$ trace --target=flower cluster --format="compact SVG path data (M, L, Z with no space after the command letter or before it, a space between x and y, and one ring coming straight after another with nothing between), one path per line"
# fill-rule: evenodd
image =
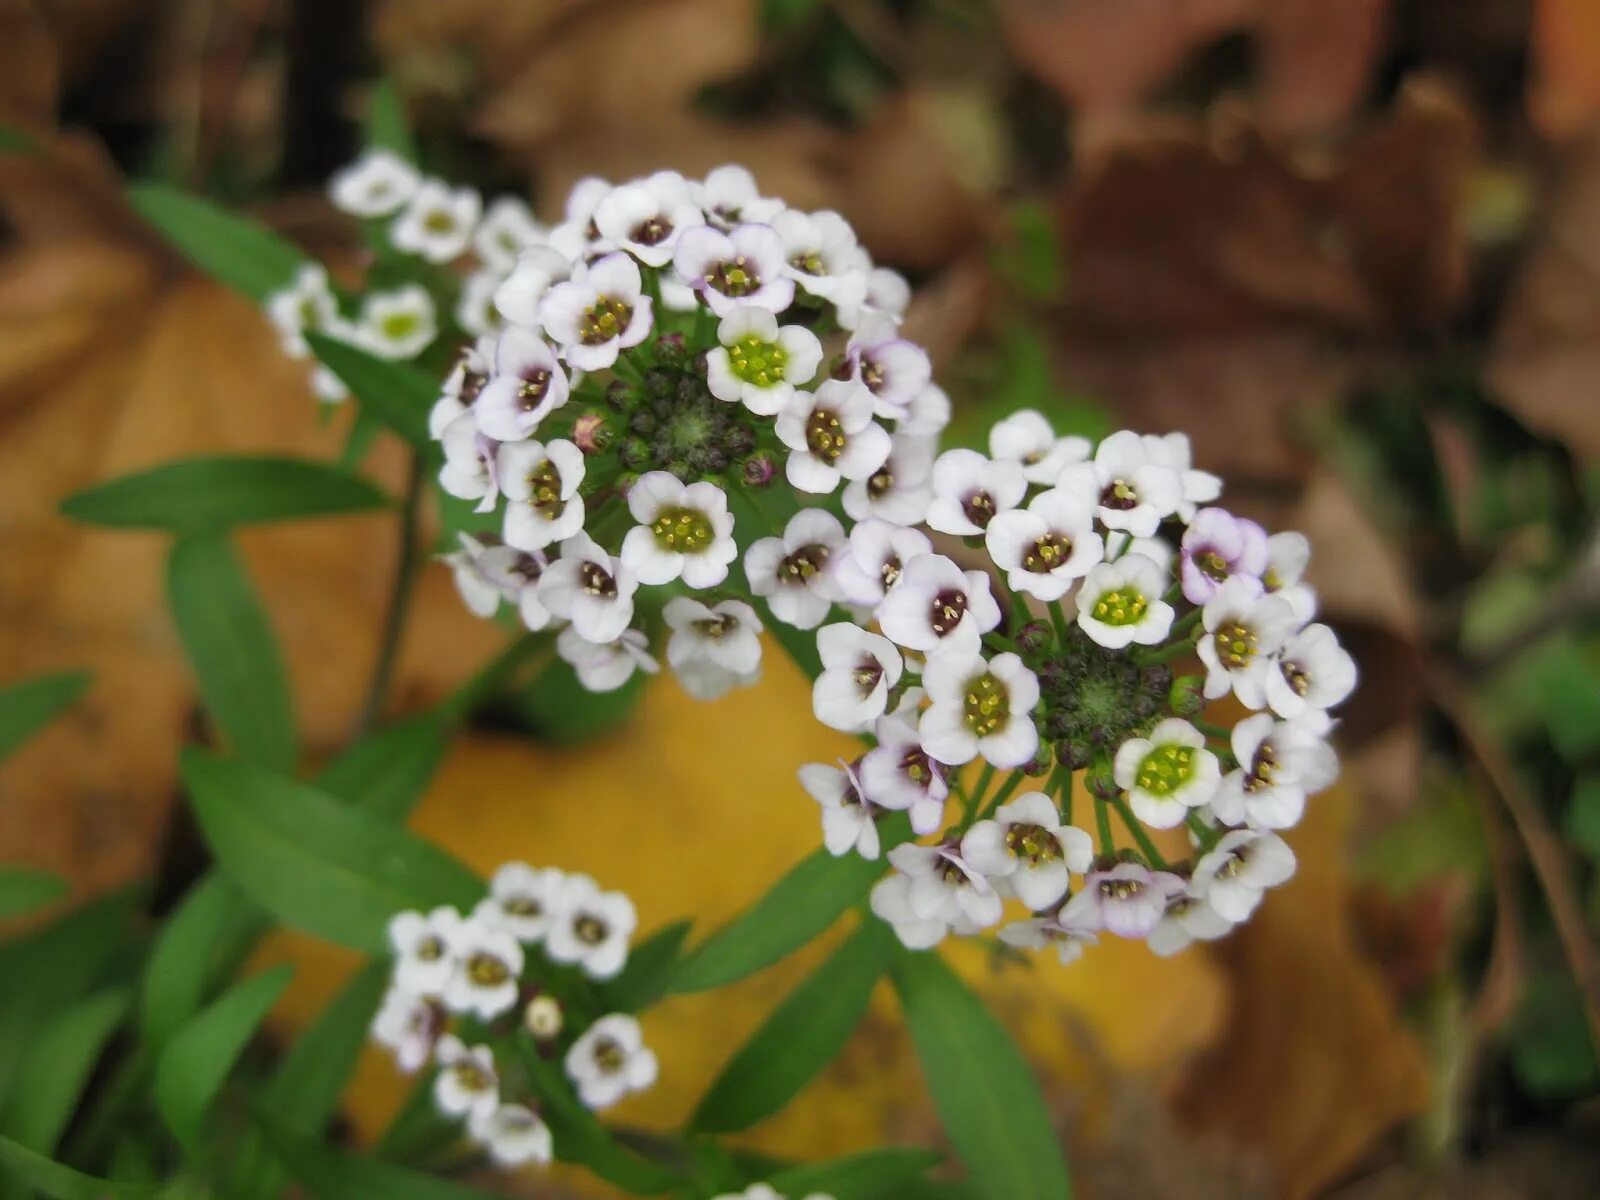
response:
M433 1095L440 1112L466 1122L468 1133L502 1166L550 1162L553 1139L519 1070L518 1038L531 1038L536 1053L553 1054L565 1045L564 1067L582 1102L597 1110L655 1083L657 1063L633 1017L619 1012L597 1017L579 1032L570 1028L573 1010L540 982L564 971L598 982L615 977L624 966L637 920L633 905L624 893L604 891L588 876L508 862L493 875L488 896L468 915L449 907L397 914L388 927L395 962L390 986L372 1026L373 1037L392 1052L400 1068L410 1074L432 1062L437 1069Z
M337 209L364 222L373 255L361 295L338 292L322 265L305 264L288 286L266 298L265 308L278 330L285 353L294 358L309 358L308 332L344 341L380 358L405 361L418 358L435 346L454 346L461 335L486 335L500 323L492 298L522 251L544 234L524 201L502 196L485 205L477 190L422 176L408 161L391 152L375 148L333 176L328 191ZM324 402L345 400L348 390L336 375L320 365L313 373L313 389ZM447 268L468 264L463 276Z
M761 194L747 171L726 166L697 181L666 171L619 185L588 178L574 188L562 220L525 246L493 298L503 326L466 349L431 417L444 453L441 487L490 515L491 528L466 536L449 559L466 603L484 616L508 602L531 630L562 623L556 648L593 690L618 688L637 670L658 670L652 646L664 637L666 658L690 693L708 699L755 680L760 666L762 621L746 598L764 596L777 619L812 628L848 596L826 560L846 540L842 521L825 505L832 496L852 518L920 519L929 491L935 439L950 411L923 350L899 334L908 288L896 274L876 267L836 212L800 212ZM747 546L737 583L735 521L761 512L761 494L781 471L790 488L814 500L784 533Z
M931 947L951 932L970 936L1001 923L1012 898L1030 915L998 930L1002 941L1021 948L1055 945L1066 962L1102 932L1145 940L1161 955L1221 934L1250 915L1265 890L1290 878L1295 858L1278 833L1299 821L1308 795L1327 786L1337 773L1328 712L1355 687L1355 667L1328 626L1314 622L1316 598L1303 579L1310 548L1299 533L1274 534L1217 506L1221 480L1192 468L1187 438L1118 432L1097 444L1056 434L1041 414L1023 411L993 428L987 453L950 449L933 462L924 526L983 548L988 561L976 570L936 552L927 533L875 517L859 522L829 560L828 570L865 613L864 619L826 624L816 634L823 669L813 692L817 719L875 743L854 762L802 767L801 783L822 807L825 842L833 853L879 857L881 818L903 811L916 837L887 851L892 871L872 892L871 905L909 947ZM1146 831L1186 827L1195 861L1168 864ZM1230 696L1251 713L1229 728L1202 721L1208 703ZM1097 837L1072 824L1077 771L1085 772ZM984 763L975 786L964 787L959 767ZM950 796L962 800L960 820L945 826ZM1113 815L1132 841L1117 843ZM1205 674L1174 675L1188 661Z

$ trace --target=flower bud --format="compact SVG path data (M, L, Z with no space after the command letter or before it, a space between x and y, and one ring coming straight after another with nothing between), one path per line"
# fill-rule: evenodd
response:
M770 485L776 473L776 463L768 452L759 452L744 460L741 470L743 482L747 487L764 488Z
M1204 679L1199 676L1188 675L1175 678L1170 686L1168 702L1173 712L1178 716L1188 719L1199 715L1205 708L1206 702L1203 692Z
M645 373L644 380L646 391L651 395L657 397L665 397L671 394L676 382L676 376L671 372L658 368L653 368Z
M607 405L621 412L630 406L632 398L631 388L627 382L617 378L611 382L606 389L605 398Z
M685 341L682 333L668 333L657 338L655 343L656 361L664 367L681 369L687 362Z
M1115 781L1110 760L1101 756L1088 768L1085 778L1087 789L1097 800L1108 801L1117 797L1121 793Z
M1054 637L1050 626L1046 621L1034 620L1022 625L1015 635L1015 643L1019 652L1027 659L1047 652L1053 643Z
M1093 751L1079 740L1070 738L1057 741L1055 748L1057 759L1073 770L1081 770L1089 766L1093 759ZM1065 724L1065 714L1062 714L1062 723Z
M615 436L604 414L591 410L580 415L575 424L573 440L580 450L587 456L592 456L601 452L611 445Z
M1049 744L1041 743L1033 758L1021 768L1025 775L1036 778L1046 776L1053 768L1055 764L1055 757Z
M630 437L623 442L618 452L619 459L623 466L630 469L635 469L645 466L650 460L651 451L649 444L639 437Z
M524 1012L524 1026L537 1041L546 1042L553 1040L560 1034L564 1021L561 1005L552 994L542 993L533 997L527 1002Z

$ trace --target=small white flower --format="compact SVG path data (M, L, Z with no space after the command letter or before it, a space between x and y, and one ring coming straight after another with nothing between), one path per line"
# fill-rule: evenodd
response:
M1092 511L1081 498L1055 488L1037 494L1025 509L1013 509L995 514L984 533L986 546L995 565L1006 571L1009 587L1047 602L1058 600L1105 555L1101 537L1093 531Z
M849 330L857 329L862 322L876 316L889 317L897 322L903 320L909 307L912 292L909 283L899 272L887 267L873 267L866 275L866 290L861 305L853 308L848 306L839 310L839 319L842 327Z
M934 437L944 430L949 423L952 413L952 406L947 394L936 385L930 385L916 396L896 422L896 433L904 435L926 437Z
M818 494L832 493L842 479L864 480L884 465L890 450L890 434L873 420L873 403L871 395L857 382L828 379L813 392L800 392L776 418L776 435L791 450L786 463L786 477L798 490Z
M1080 959L1086 947L1098 944L1098 938L1094 930L1084 927L1063 925L1059 913L1038 915L1030 919L1010 923L999 930L997 935L1002 942L1019 949L1038 950L1050 946L1055 946L1061 965L1068 965Z
M534 218L526 202L514 196L500 196L488 204L472 238L472 244L479 260L496 274L502 276L513 268L522 253L544 236L544 229Z
M837 212L821 211L808 214L794 209L788 209L772 217L771 226L780 238L785 273L805 291L842 308L858 307L865 297L867 273L871 260L860 246L850 225Z
M375 356L393 360L406 360L414 357L427 347L438 334L434 304L428 292L418 284L408 284L394 290L370 292L364 300L356 330L356 342Z
M1193 888L1197 895L1203 896L1221 916L1235 923L1246 920L1259 904L1266 889L1282 884L1294 875L1296 864L1293 853L1283 839L1272 833L1252 830L1237 830L1223 835L1214 849L1200 859L1194 869Z
M1036 410L1026 409L1014 413L995 424L989 433L989 451L991 459L1017 461L1029 483L1052 486L1064 467L1085 461L1090 457L1091 445L1087 438L1075 436L1057 436L1046 418Z
M753 608L740 600L727 599L710 606L692 597L676 597L668 601L662 613L671 634L667 647L667 659L688 692L697 699L713 700L738 687L753 683L759 676L762 624Z
M1141 435L1125 430L1110 435L1098 445L1093 461L1069 465L1058 475L1057 486L1081 497L1095 507L1095 515L1107 529L1124 531L1140 538L1154 535L1162 520L1176 512L1182 501L1183 483L1179 471L1154 459Z
M329 195L335 207L344 212L364 218L382 217L396 211L412 197L420 181L419 174L411 164L395 153L382 149L370 149L359 159L336 172L329 181Z
M846 544L843 528L832 514L816 508L802 510L790 519L781 538L772 537L756 540L745 553L744 568L752 593L767 598L773 617L801 629L811 629L820 624L839 595L829 568L832 557Z
M660 666L649 653L646 635L636 630L626 630L612 641L598 643L587 640L575 626L568 626L556 637L557 654L570 665L586 690L598 693L613 691L623 686L638 669L654 675Z
M350 397L349 388L338 375L325 365L318 363L312 373L312 390L317 399L324 404L341 404Z
M725 316L737 307L752 306L779 313L788 308L794 297L794 282L787 274L783 244L777 232L768 225L746 223L725 232L710 226L698 226L683 232L672 258L677 274L717 316Z
M1069 874L1088 871L1094 855L1091 837L1076 827L1062 823L1053 799L1042 793L1029 791L997 809L992 819L977 821L961 839L961 853L965 861L992 881L1003 885L1032 911L1044 911L1061 900L1069 887Z
M451 951L456 968L446 985L442 998L445 1007L453 1012L474 1014L483 1020L489 1020L513 1007L517 1001L524 958L522 946L510 932L475 919L469 919L456 926L451 935Z
M932 382L932 365L925 350L901 336L897 324L893 319L879 317L864 322L848 342L847 355L857 380L872 394L875 414L886 419L896 419L908 412L911 404Z
M1259 710L1267 705L1268 685L1276 668L1271 658L1284 644L1297 623L1292 605L1280 595L1262 595L1258 584L1248 578L1234 577L1225 582L1202 608L1204 633L1198 640L1197 652L1208 670L1203 692L1207 699L1218 699L1231 689L1244 706Z
M1260 587L1260 577L1267 565L1267 533L1257 522L1236 517L1222 508L1208 507L1197 512L1182 536L1180 577L1184 596L1193 604L1204 605L1229 578L1238 577L1250 580Z
M453 188L443 180L427 179L418 186L406 207L390 228L390 238L395 248L418 255L432 263L448 262L458 257L467 249L480 215L482 197L471 187Z
M497 338L481 336L462 349L443 385L439 396L429 413L429 434L436 440L441 439L446 428L457 419L471 412L493 369Z
M499 1081L491 1048L485 1044L468 1048L456 1035L446 1034L437 1041L436 1054L439 1071L434 1087L435 1105L447 1116L475 1119L492 1113L499 1105Z
M1232 731L1231 746L1240 767L1223 778L1211 802L1212 811L1223 824L1276 830L1294 826L1302 817L1308 796L1329 786L1338 775L1338 757L1309 720L1279 721L1269 713L1258 713L1239 722Z
M372 1022L371 1033L374 1040L392 1051L397 1066L404 1074L413 1074L427 1062L440 1028L440 1015L432 1002L396 985L389 988Z
M1174 717L1159 722L1147 737L1127 739L1117 750L1112 768L1116 785L1127 793L1132 811L1145 824L1154 828L1173 828L1183 823L1189 809L1206 805L1215 793L1222 773L1217 758L1205 745L1205 736L1186 720Z
M1357 672L1353 659L1343 648L1331 628L1320 623L1310 625L1288 637L1266 678L1266 701L1281 717L1292 718L1311 712L1322 712L1344 701L1355 688Z
M317 264L304 264L298 269L292 283L265 298L264 308L279 334L284 353L291 358L305 358L310 352L303 334L329 330L340 322L338 307L324 268Z
M493 511L498 500L499 490L496 474L498 443L482 434L473 415L469 412L455 419L444 430L440 438L444 459L439 476L440 487L447 493L460 499L479 501L475 511L482 513Z
M686 485L668 471L653 471L641 476L628 492L627 505L637 525L628 531L621 544L621 560L644 584L661 585L681 577L689 588L705 589L722 583L738 551L732 534L734 522L723 490L705 480Z
M991 460L970 449L959 448L942 453L933 465L932 478L933 498L928 508L927 525L937 531L964 536L981 536L992 518L998 513L1016 508L1024 500L1028 485L1020 464L1011 460Z
M1148 936L1147 943L1152 952L1161 957L1174 955L1198 940L1214 940L1228 934L1234 923L1220 914L1207 899L1190 889L1175 895L1168 902L1158 923Z
M822 346L814 333L800 326L780 326L771 310L748 305L732 308L720 321L717 333L719 345L710 349L706 356L707 387L716 398L731 403L741 403L753 414L772 417L785 409L793 400L796 388L812 381L822 360Z
M1038 734L1030 715L1040 696L1039 681L1016 654L1003 653L986 662L977 652L969 654L949 653L927 659L922 682L931 703L920 726L924 749L936 760L951 765L963 764L980 755L996 767L1009 770L1030 762L1038 748Z
M539 319L547 335L561 345L564 358L572 367L590 372L612 367L621 351L641 343L652 327L652 299L643 294L639 265L626 254L614 253L603 256L585 268L579 268L568 281L551 285L539 303Z
M823 669L813 685L813 707L817 719L832 728L847 732L864 731L887 710L889 691L899 683L904 663L899 652L887 638L847 623L836 623L818 630L817 643Z
M705 223L700 209L690 201L687 183L674 172L661 172L647 180L622 185L609 192L596 207L593 219L603 238L648 266L660 268L672 261L674 251L683 231Z
M390 944L396 956L394 984L409 994L424 997L442 996L455 970L453 951L456 935L464 920L456 908L438 907L425 915L419 912L401 912L390 920L387 931Z
M1262 574L1262 582L1267 592L1281 595L1291 603L1300 622L1309 622L1315 616L1317 605L1315 591L1303 580L1310 558L1310 542L1304 535L1292 530L1270 535L1267 540L1266 568Z
M474 918L492 927L503 929L523 943L537 942L543 937L552 920L565 873L555 868L536 869L523 862L509 862L498 868L490 881L489 894L474 910Z
M569 384L552 348L541 338L525 330L513 328L505 330L496 343L493 372L483 386L472 408L482 433L499 441L510 442L530 436L549 413L564 406L569 399Z
M932 544L925 534L916 529L898 526L885 520L866 517L852 527L845 550L834 557L831 569L843 598L850 604L876 607L890 590L901 581L905 563L918 556L932 553ZM848 493L845 507L849 512Z
M962 857L959 846L947 843L933 846L905 843L890 850L887 857L890 863L910 880L909 900L912 912L920 919L941 921L956 928L957 932L967 933L991 926L999 921L1003 908L1002 898L986 878Z
M629 897L620 891L602 891L594 880L587 875L569 874L563 883L555 908L557 915L547 931L545 944L548 955L554 962L579 965L592 979L603 980L615 977L626 963L629 941L637 925L636 911Z
M725 231L742 223L759 223L768 221L785 207L781 200L762 196L751 173L742 166L729 164L713 169L702 182L690 182L689 187L690 197L703 212L707 221Z
M483 269L471 273L464 279L455 309L456 322L466 332L476 337L494 333L504 323L494 303L494 296L503 281L503 275L495 269Z
M569 281L574 269L573 261L549 244L539 243L522 250L511 270L494 293L494 304L506 321L531 331L542 328L539 315L540 305L547 291L556 284Z
M902 715L891 715L879 719L873 728L877 745L864 755L859 766L858 778L865 797L874 807L907 812L913 831L920 835L932 833L942 821L948 790L942 767L932 759L924 748L917 727Z
M1145 454L1150 462L1171 468L1178 474L1180 482L1180 500L1174 512L1186 523L1192 520L1199 506L1215 501L1221 494L1222 481L1214 474L1193 469L1191 445L1187 434L1174 432L1164 435L1144 435L1143 440Z
M874 806L866 800L854 768L843 764L836 767L821 763L810 763L799 768L799 779L808 794L821 806L824 843L831 854L837 857L855 851L865 860L876 861L881 852L881 844L876 825Z
M1127 554L1114 562L1098 564L1090 570L1076 596L1079 626L1096 643L1109 649L1122 649L1131 644L1155 645L1164 641L1170 631L1174 616L1173 608L1161 598L1167 587L1167 576L1153 561L1143 555Z
M949 653L965 656L977 654L982 635L997 627L1002 617L987 576L981 571L962 571L958 565L944 555L928 554L911 559L903 568L899 582L886 595L876 614L883 633L900 646L929 655Z
M497 481L507 501L503 532L507 544L528 551L538 551L582 532L585 515L584 499L577 493L586 470L583 453L571 442L558 438L546 444L536 441L507 442L500 445L497 457Z
M544 557L507 546L487 537L458 532L459 549L443 556L441 560L452 569L457 590L467 608L477 616L486 618L494 615L503 600L515 604L524 623L531 630L539 630L549 623L550 616L537 597L537 585L545 564Z
M1064 926L1087 929L1102 929L1122 938L1139 939L1147 937L1160 921L1169 899L1184 889L1183 881L1169 872L1154 872L1140 863L1120 862L1105 869L1092 870L1085 878L1082 889L1061 908L1059 919Z
M640 582L620 560L609 555L586 533L580 532L561 544L560 557L546 568L539 584L539 597L553 615L569 619L581 638L596 643L607 643L618 639L632 622L635 596Z
M569 191L564 210L564 224L582 228L590 225L598 205L612 189L613 185L606 179L596 176L586 176L577 180Z
M516 1104L500 1104L493 1109L475 1112L469 1124L469 1131L472 1137L487 1149L492 1160L500 1166L510 1168L532 1163L547 1164L553 1159L553 1141L551 1131L530 1108Z
M933 496L931 478L937 438L897 433L891 437L889 453L883 464L867 477L849 482L842 495L845 512L857 522L875 518L895 525L908 526L920 524L925 518Z
M574 1084L583 1103L591 1109L599 1110L610 1106L629 1094L642 1091L653 1085L658 1075L658 1064L655 1054L644 1045L641 1027L636 1019L626 1014L611 1014L598 1019L573 1043L565 1058L566 1073Z
M912 880L905 875L894 873L879 881L871 890L869 900L871 911L880 919L890 924L901 943L908 949L917 950L929 949L943 940L950 930L950 924L943 919L919 916L911 901Z

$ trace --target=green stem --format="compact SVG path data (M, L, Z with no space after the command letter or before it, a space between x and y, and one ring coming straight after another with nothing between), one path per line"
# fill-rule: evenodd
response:
M992 764L985 761L977 782L965 799L965 814L959 830L963 832L975 822L982 805L983 798L987 793L996 772Z
M1152 652L1148 652L1139 656L1137 661L1142 665L1154 665L1163 663L1194 653L1194 644L1191 638L1184 637L1176 642Z
M376 663L366 696L356 723L354 738L359 739L374 727L385 703L395 668L418 569L420 501L424 486L425 464L421 453L412 453L400 521L398 557Z
M1070 625L1059 599L1048 606L1053 626L1059 643L1066 644L1070 636Z
M1195 608L1176 620L1170 630L1169 635L1186 633L1195 627L1203 618L1203 609Z
M1110 807L1108 803L1096 798L1095 803L1096 817L1100 846L1100 854L1110 857L1116 853L1116 845L1110 822Z
M1143 826L1133 814L1125 798L1119 797L1112 802L1121 820L1134 838L1140 850L1151 866L1161 870L1166 870L1168 865Z
M1225 743L1231 743L1231 735L1232 731L1228 728L1214 723L1194 721L1195 728L1208 737L1215 738Z
M984 806L978 816L978 820L989 819L997 809L1006 803L1020 786L1026 777L1020 770L1013 772L1002 784L998 791Z
M1209 828L1198 816L1191 813L1186 819L1186 824L1188 828L1194 835L1200 844L1202 851L1210 851L1221 837L1219 831Z
M1064 763L1058 763L1047 786L1048 793L1057 797L1064 824L1072 824L1074 802L1074 777L1070 768Z
M1010 604L1016 627L1018 631L1032 620L1032 614L1021 592L1009 591Z

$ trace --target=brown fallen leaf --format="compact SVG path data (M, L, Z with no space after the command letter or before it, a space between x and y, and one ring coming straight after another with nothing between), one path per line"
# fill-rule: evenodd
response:
M1530 52L1534 68L1529 86L1528 113L1546 137L1566 138L1590 132L1600 114L1600 9L1585 0L1535 0Z

